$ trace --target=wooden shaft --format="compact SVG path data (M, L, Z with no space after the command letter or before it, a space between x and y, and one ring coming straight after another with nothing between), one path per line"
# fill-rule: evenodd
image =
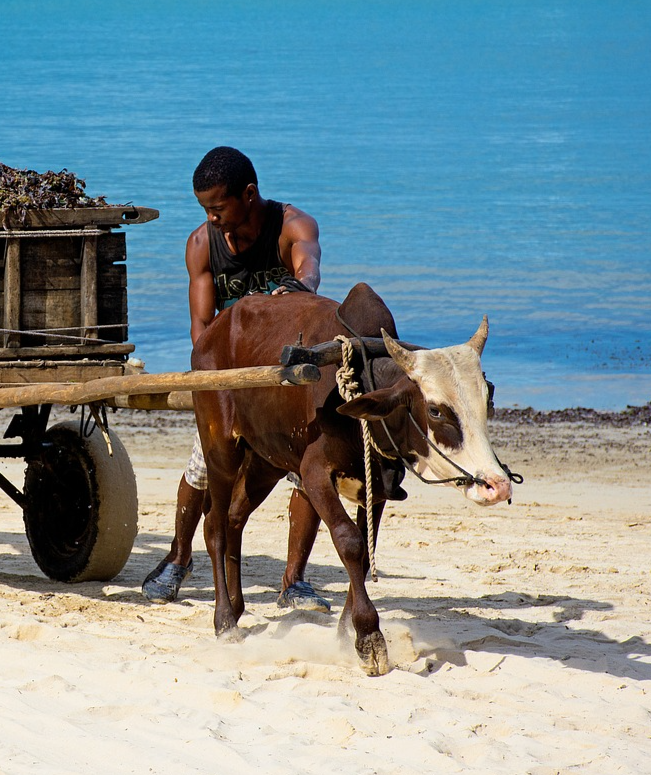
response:
M20 330L21 296L20 239L7 239L4 277L4 316L3 321L4 329ZM14 348L20 346L20 334L8 333L4 335L4 347Z
M192 392L188 391L173 391L169 393L156 393L140 395L121 395L115 396L106 400L106 404L111 407L130 409L151 410L162 410L193 411L194 407L192 397Z
M301 385L319 381L320 373L317 367L307 364L301 364L293 367L273 366L264 366L211 371L196 371L179 373L130 375L101 378L78 384L34 384L0 389L0 408L47 404L74 405L106 400L116 396L171 393L177 391L194 391L266 387L278 385Z

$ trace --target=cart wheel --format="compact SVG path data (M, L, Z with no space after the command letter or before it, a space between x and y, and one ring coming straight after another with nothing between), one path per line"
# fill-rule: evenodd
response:
M24 518L27 535L35 561L47 576L57 581L76 582L91 580L110 580L123 568L130 554L137 531L137 494L135 477L127 452L116 434L110 432L113 456L109 456L106 441L97 428L89 437L80 437L78 422L63 422L53 426L46 432L43 446L37 457L28 459L25 481L25 494Z

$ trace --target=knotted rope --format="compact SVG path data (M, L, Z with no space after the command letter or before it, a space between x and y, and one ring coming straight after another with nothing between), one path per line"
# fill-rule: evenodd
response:
M367 544L371 577L374 582L378 581L375 557L375 546L373 516L371 461L371 447L378 449L371 435L368 421L360 418L364 447L365 487L366 495L367 533ZM344 400L349 401L363 395L359 388L359 384L355 379L355 374L352 365L354 350L350 340L343 335L337 335L334 340L342 342L342 366L336 371L336 379L340 394Z

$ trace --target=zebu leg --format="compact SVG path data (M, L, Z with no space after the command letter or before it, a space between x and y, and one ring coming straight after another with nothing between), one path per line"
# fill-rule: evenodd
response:
M266 498L285 472L268 464L248 448L233 488L228 518L225 564L229 599L236 621L240 618L244 610L244 604L241 581L241 562L242 534L250 515Z
M377 612L366 591L365 584L364 557L366 550L361 532L348 515L343 507L328 473L322 466L311 464L309 453L304 456L301 468L301 474L306 492L311 502L328 528L337 551L349 575L350 580L351 616L356 635L355 647L362 663L362 669L370 675L379 675L389 671L388 653L385 640L379 629L379 618Z
M228 593L225 564L229 512L234 489L246 450L226 430L230 425L229 407L226 401L222 402L214 396L196 394L195 398L195 411L208 472L208 485L210 497L210 508L204 519L204 536L207 550L212 562L215 597L214 627L217 636L231 631L236 632L237 621Z
M368 527L367 516L367 510L361 507L357 507L357 524L365 542L366 550L364 557L363 564L364 577L366 577L370 568L370 561L368 553L368 548L367 531ZM338 629L340 636L344 636L349 630L352 624L352 594L349 586L349 589L339 623ZM373 505L373 534L374 540L373 547L377 547L378 534L382 516L386 501L381 501Z
M204 536L207 550L212 562L215 594L215 603L214 622L215 632L217 636L236 629L237 619L232 606L227 587L225 564L225 559L227 544L228 518L232 491L235 477L218 476L209 472L209 476L211 495L211 507L204 521Z

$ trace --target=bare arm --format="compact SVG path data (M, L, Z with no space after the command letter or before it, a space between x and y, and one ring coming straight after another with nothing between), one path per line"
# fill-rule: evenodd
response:
M289 206L286 212L280 239L281 257L284 264L294 277L299 280L311 291L316 293L320 280L320 267L321 249L319 243L319 233L318 226L314 218L296 208ZM283 293L286 289L282 286L273 292L273 294Z
M206 224L202 224L190 235L186 247L186 265L189 277L189 301L191 324L191 337L193 345L215 317L216 300L213 276L210 268L208 238Z

